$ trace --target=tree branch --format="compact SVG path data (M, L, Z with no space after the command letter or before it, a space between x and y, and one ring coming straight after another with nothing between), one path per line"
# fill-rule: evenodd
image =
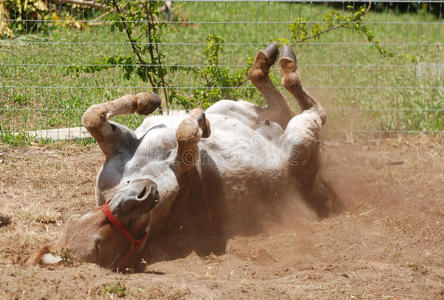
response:
M337 26L331 27L325 30L318 33L317 36L324 34L330 32L330 31L345 27L349 24L348 23L344 23L342 24ZM302 43L308 40L313 39L316 37L315 35L312 35L290 44L292 46Z
M143 58L142 57L134 43L130 32L126 23L126 20L121 11L116 1L117 0L112 0L113 4L113 5L121 20L123 24L126 33L129 40L134 53L135 53L138 58L141 65L147 70L147 64ZM147 78L148 78L154 90L155 89L156 91L156 85L152 78L150 74L146 71Z
M148 26L147 35L149 42L149 52L151 59L153 72L158 71L154 65L158 65L157 69L158 68L162 68L161 55L158 47L158 43L153 41L152 34L157 35L156 27L153 23L154 17L150 5L148 0L145 6L145 11L147 16L148 22ZM167 111L169 111L168 96L165 86L165 81L164 74L159 75L159 72L157 75L159 78L162 85L162 90L164 94L165 99L165 103ZM155 59L154 51L156 51L157 59L156 63Z

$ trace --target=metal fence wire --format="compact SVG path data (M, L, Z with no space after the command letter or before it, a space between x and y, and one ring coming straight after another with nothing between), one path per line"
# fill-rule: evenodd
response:
M324 105L329 117L328 128L331 132L386 133L413 132L444 133L444 1L375 1L362 23L369 28L381 46L393 53L393 57L383 57L364 36L348 29L335 30L303 44L294 46L304 87ZM8 0L0 3L1 14L0 29L0 135L13 134L24 131L31 135L55 137L47 133L52 129L76 131L81 125L81 116L90 105L118 98L125 94L153 90L152 84L131 71L141 67L140 62L128 58L135 57L124 29L120 31L113 16L116 12L106 5L109 1L76 0L52 1L34 0L29 2L40 8L24 12L8 8ZM319 1L173 1L169 14L166 6L154 22L161 24L160 41L151 42L143 36L134 41L134 46L141 47L154 43L162 54L161 66L166 70L166 84L159 84L158 88L165 88L169 103L169 109L185 109L189 103L200 104L203 100L198 98L210 95L206 90L227 91L221 94L261 103L260 96L248 81L240 86L224 82L209 83L203 72L210 63L205 51L210 37L217 37L216 44L222 53L214 67L243 76L254 55L271 41L291 38L291 26L298 23L325 24L324 15L333 10L345 15L369 2ZM128 116L117 119L131 128L139 125L143 117ZM280 87L280 77L277 67L272 67L271 80ZM296 109L296 102L287 97ZM134 23L141 21L125 20Z

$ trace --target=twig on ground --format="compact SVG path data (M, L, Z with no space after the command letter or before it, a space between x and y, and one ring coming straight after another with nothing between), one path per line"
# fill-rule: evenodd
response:
M375 210L377 208L373 208L371 209L366 211L359 214L359 216L367 216Z

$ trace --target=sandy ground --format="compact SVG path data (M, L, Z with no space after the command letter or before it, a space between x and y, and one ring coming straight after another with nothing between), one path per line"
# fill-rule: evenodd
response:
M238 236L228 241L225 253L200 257L194 253L179 259L158 262L148 266L143 273L118 274L91 264L48 267L24 267L19 262L34 250L57 236L68 217L75 213L84 213L94 207L94 177L104 158L96 146L89 147L61 144L49 146L35 145L24 149L0 146L0 215L11 217L11 224L0 227L0 299L109 298L166 298L171 299L198 298L343 299L444 299L444 139L425 136L399 137L358 140L352 143L341 140L326 140L324 148L324 172L345 203L346 209L339 215L321 220L314 219L312 215L303 212L290 216L280 224L269 225L264 232L253 236Z

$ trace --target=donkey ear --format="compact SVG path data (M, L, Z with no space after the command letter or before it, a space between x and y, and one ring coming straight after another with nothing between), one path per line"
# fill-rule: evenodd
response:
M128 185L115 195L113 199L110 201L109 206L113 214L114 214L118 217L121 216L125 216L129 212L134 209L138 209L142 212L147 212L154 208L159 200L159 194L157 189L157 185L152 181L148 179L137 179L129 182Z
M58 256L59 255L54 255L51 253L47 253L43 255L42 256L40 260L40 264L45 265L51 265L60 263L63 260L62 257Z
M44 265L51 265L60 263L63 259L60 256L52 254L50 251L51 245L46 245L45 247L27 257L24 262L25 265L35 265L39 264Z

